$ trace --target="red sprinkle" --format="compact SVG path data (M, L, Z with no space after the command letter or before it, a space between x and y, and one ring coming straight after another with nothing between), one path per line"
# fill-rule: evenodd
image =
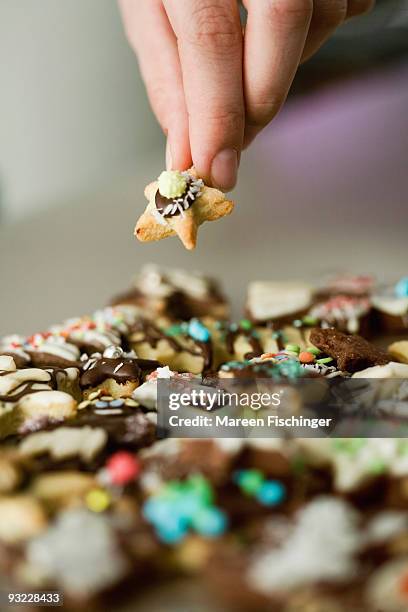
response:
M404 597L405 596L408 600L408 573L406 573L402 578L400 582L400 591Z
M125 451L119 451L110 457L107 462L106 467L110 476L112 483L118 485L124 485L135 479L140 472L140 463L133 455Z
M300 352L299 357L299 361L302 363L308 364L309 363L313 363L315 359L315 356L311 353L307 351L302 351L304 352Z

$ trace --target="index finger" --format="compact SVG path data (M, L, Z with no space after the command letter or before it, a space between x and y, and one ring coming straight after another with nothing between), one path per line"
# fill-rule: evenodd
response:
M236 181L239 156L242 147L244 131L244 106L242 76L242 33L238 6L236 0L164 0L164 5L177 38L186 100L189 117L189 129L192 158L199 174L208 181L224 190L232 189Z

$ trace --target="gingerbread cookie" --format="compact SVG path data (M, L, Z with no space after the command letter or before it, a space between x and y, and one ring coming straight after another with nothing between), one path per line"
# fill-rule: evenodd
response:
M347 335L335 329L322 329L314 328L311 333L310 339L312 344L326 354L336 360L338 369L349 372L353 372L377 365L384 365L391 360L391 356L387 353L369 342L360 336Z

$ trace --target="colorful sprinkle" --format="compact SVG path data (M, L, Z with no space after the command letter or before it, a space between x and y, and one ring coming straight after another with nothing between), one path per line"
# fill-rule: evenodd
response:
M307 351L301 351L299 355L299 360L301 363L308 364L313 363L315 359L315 355Z
M147 521L153 524L158 538L165 543L174 544L182 540L191 529L206 537L216 537L223 534L227 527L227 518L224 512L213 504L213 491L211 486L203 476L197 474L184 481L171 481L165 484L157 494L146 501L143 507L143 514Z
M352 438L348 439L341 439L333 440L333 445L334 449L340 452L345 452L349 454L354 455L358 453L361 448L365 446L366 442L363 438Z
M211 336L209 330L197 319L192 319L189 324L188 331L189 335L195 340L201 342L208 342Z
M300 351L300 346L295 344L287 344L285 347L285 351L296 353L299 353Z
M395 295L400 298L408 297L408 276L401 278L398 282L395 287Z
M258 491L256 495L257 500L263 505L268 506L277 506L283 502L286 496L286 490L284 486L281 482L274 480L266 480L262 485Z
M111 502L111 499L109 495L105 490L101 489L92 489L86 494L85 501L87 508L93 512L99 513L105 511L109 506Z
M309 315L305 315L302 320L303 324L310 326L313 326L318 324L318 320L316 317Z
M110 477L111 482L116 485L125 485L136 478L140 472L140 463L133 455L125 451L119 451L110 457L106 464L106 468Z
M321 358L316 360L316 363L324 365L332 362L334 360L330 357L325 357L327 358Z
M181 327L181 325L175 324L173 325L172 325L165 330L165 334L170 337L178 336L179 335L183 333L183 331Z
M111 400L109 405L110 405L111 408L119 408L123 406L125 402L124 401L123 399L119 398L117 399Z
M399 590L402 595L408 599L408 571L401 577L399 585Z
M219 537L225 532L227 525L227 519L225 513L217 507L202 507L192 518L192 527L201 535L207 537Z
M242 470L238 471L234 474L234 480L241 490L247 495L253 495L257 494L265 479L261 471L254 469L250 469L246 470Z
M321 350L316 347L312 346L308 347L307 347L306 351L310 353L311 353L316 356L320 354L321 352Z
M247 319L241 319L240 324L241 329L245 330L249 330L252 329L253 325L251 321Z
M261 355L261 359L269 359L274 358L277 354L278 353L269 352L268 353L264 353Z

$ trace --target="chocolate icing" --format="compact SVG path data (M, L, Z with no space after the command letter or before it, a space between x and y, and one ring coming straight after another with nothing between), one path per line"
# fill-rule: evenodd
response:
M130 408L126 406L122 407L119 414L112 415L108 413L105 415L101 411L95 412L96 406L92 404L87 408L79 411L77 417L69 422L66 426L75 427L82 427L87 425L93 427L101 427L107 432L109 439L109 444L118 444L132 447L133 448L140 448L149 445L154 441L156 429L154 425L139 408Z
M112 379L121 385L131 381L136 382L141 382L145 375L157 369L161 364L157 361L153 360L128 358L124 357L114 358L115 359L103 357L94 362L89 368L85 370L81 376L80 383L83 388L96 386L102 383L107 379Z
M164 339L172 347L174 351L178 353L182 352L186 352L194 356L202 356L204 360L204 370L208 370L211 366L213 353L211 340L207 342L203 342L197 341L188 336L188 339L193 343L193 348L182 345L173 337L168 335L149 321L140 319L137 322L132 329L132 333L142 333L143 337L137 340L136 343L147 342L154 348L156 348L159 341Z
M244 355L244 359L248 360L254 357L258 357L263 353L263 349L261 344L258 338L254 334L253 330L245 330L241 328L236 329L238 330L233 330L229 329L226 333L225 340L227 351L231 354L235 354L234 346L236 339L240 336L244 336L248 341L250 345L252 350Z
M34 389L34 385L48 386L50 391L53 390L58 390L59 386L58 381L58 377L68 377L68 373L65 369L57 367L51 367L44 370L50 375L50 379L47 381L41 381L33 379L32 381L25 381L10 393L5 395L0 395L0 401L7 403L15 403L17 402L27 395L41 391L46 391L46 388ZM1 371L0 376L6 376L12 372L7 371Z
M156 208L163 217L171 217L180 215L183 209L184 211L191 207L197 197L198 194L191 190L194 181L192 177L188 175L186 188L183 194L177 198L167 198L162 195L158 188L155 195L155 200ZM169 205L176 206L176 210L166 213L164 212Z

